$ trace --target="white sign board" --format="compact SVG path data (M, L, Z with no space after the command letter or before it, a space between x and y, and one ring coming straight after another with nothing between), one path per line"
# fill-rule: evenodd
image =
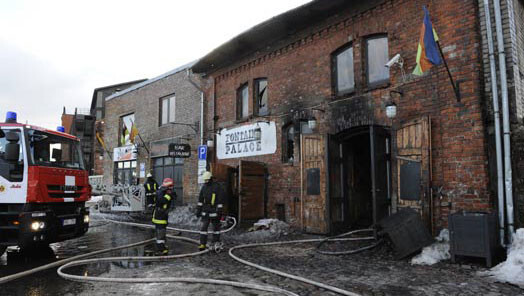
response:
M276 127L275 122L263 122L259 123L246 125L235 128L222 130L217 136L217 155L218 159L227 159L272 154L276 152L277 145L276 138ZM261 137L258 141L255 136L255 130L260 129Z
M113 155L113 161L117 162L118 161L136 160L137 156L133 145L128 145L130 146L126 146L114 148Z
M203 179L203 175L206 170L206 166L207 164L206 160L198 160L198 184L202 184L205 183Z

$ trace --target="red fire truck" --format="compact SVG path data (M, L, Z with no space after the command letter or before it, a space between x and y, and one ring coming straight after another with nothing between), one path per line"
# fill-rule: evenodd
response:
M22 248L32 247L82 236L88 230L89 222L89 214L84 203L89 200L91 193L91 188L88 182L88 173L85 169L84 163L78 138L65 133L62 126L55 131L16 122L16 113L8 111L5 123L0 123L0 256L8 246L17 245Z

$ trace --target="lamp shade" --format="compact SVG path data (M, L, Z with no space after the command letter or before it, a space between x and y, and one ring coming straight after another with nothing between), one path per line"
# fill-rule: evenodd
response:
M309 119L308 122L308 127L312 130L314 130L316 128L317 124L317 122L315 118L311 118L313 119Z
M391 119L396 117L397 113L397 105L393 102L390 102L385 105L386 110L386 116Z

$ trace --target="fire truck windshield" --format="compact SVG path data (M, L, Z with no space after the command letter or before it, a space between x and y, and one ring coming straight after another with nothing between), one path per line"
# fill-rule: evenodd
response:
M29 151L33 165L42 166L57 167L75 169L84 169L84 164L80 147L80 142L56 135L35 130L28 130L30 147Z

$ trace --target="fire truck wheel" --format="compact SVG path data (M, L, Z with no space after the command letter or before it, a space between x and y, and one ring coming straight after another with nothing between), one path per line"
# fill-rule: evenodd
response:
M6 250L7 248L7 246L0 246L0 256L2 256Z

